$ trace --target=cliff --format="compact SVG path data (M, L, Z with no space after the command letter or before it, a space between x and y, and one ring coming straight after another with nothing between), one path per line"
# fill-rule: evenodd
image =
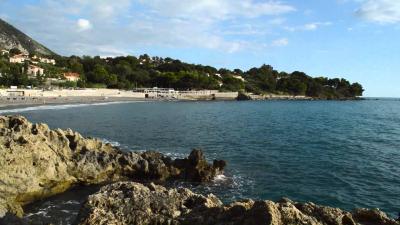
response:
M8 50L13 48L17 48L26 53L37 53L43 55L55 55L55 53L31 38L13 26L4 21L5 20L0 19L0 49L6 49Z

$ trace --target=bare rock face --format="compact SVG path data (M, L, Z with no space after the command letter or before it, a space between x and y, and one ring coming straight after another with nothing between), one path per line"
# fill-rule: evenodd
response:
M64 191L77 184L85 185L106 183L127 180L161 182L171 179L182 179L195 182L204 182L211 181L215 175L221 174L226 162L216 160L212 166L207 163L201 151L195 149L187 159L174 160L156 152L136 153L132 152L126 153L96 139L84 138L78 133L71 130L51 130L46 124L31 124L26 118L18 116L0 116L0 219L8 212L21 216L23 213L22 206L26 204Z
M99 225L114 224L123 225L127 224L136 225L168 224L173 225L399 225L400 223L390 219L382 212L375 210L359 209L352 213L335 208L320 206L311 203L301 204L285 199L279 202L245 200L227 205L223 205L219 199L213 195L205 196L196 194L187 189L169 189L153 184L142 184L131 182L120 182L111 185L105 186L97 193L89 197L80 214L77 224L84 225Z

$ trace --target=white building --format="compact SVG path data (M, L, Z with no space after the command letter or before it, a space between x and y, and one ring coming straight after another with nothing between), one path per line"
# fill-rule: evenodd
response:
M43 58L39 58L39 60L41 63L45 63L55 65L56 63L57 62L53 59Z
M23 63L27 60L29 60L29 56L25 54L18 54L20 55L16 55L9 58L9 62L12 63Z
M27 74L32 77L35 77L39 75L43 75L44 73L44 69L34 65L29 65L28 67Z
M245 82L245 80L242 76L236 75L231 76L236 79L238 79L244 82Z
M1 51L0 49L0 54L3 55L9 54L9 51L7 50L2 49Z

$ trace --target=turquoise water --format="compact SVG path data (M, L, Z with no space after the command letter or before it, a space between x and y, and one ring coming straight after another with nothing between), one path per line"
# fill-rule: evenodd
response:
M377 207L394 216L400 211L400 101L392 99L362 101L316 101L310 102L292 101L242 102L143 102L75 107L61 107L33 108L31 110L0 111L4 114L16 113L21 114L35 122L46 122L53 128L71 128L80 132L84 135L106 139L124 149L139 150L158 150L174 157L188 154L192 148L202 148L210 159L218 158L227 160L228 166L226 178L222 178L214 184L196 188L203 193L213 192L228 202L237 199L248 198L277 200L285 196L297 201L311 201L317 203L351 210L357 207Z

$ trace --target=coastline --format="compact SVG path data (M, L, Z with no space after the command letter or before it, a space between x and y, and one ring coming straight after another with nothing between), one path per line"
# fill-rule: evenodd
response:
M0 224L30 224L45 217L36 216L41 212L27 214L24 210L42 202L51 197L61 197L73 204L73 208L65 209L63 204L59 210L70 215L67 219L73 224L86 225L118 223L122 221L135 221L120 224L211 224L291 224L295 225L306 224L367 225L400 225L400 223L378 209L369 209L361 208L350 211L319 205L309 202L296 202L285 198L275 202L268 200L236 200L231 203L225 204L214 194L203 195L179 186L169 186L168 182L186 182L199 185L213 182L223 173L227 163L223 160L208 161L201 150L193 150L188 157L173 159L157 151L137 152L125 152L116 147L93 138L86 138L71 129L51 129L47 124L32 124L26 118L19 116L1 116L0 123L2 129L1 142L4 149L0 155L0 161L4 162L0 177L5 181L1 185L3 194L0 198ZM101 189L88 192L81 190L89 195L78 200L68 197L68 190L78 186L101 185ZM65 224L55 222L51 224ZM106 216L101 212L107 212Z
M80 104L87 104L119 102L144 101L232 101L241 100L264 101L274 101L278 100L287 101L320 101L331 100L336 101L359 100L366 100L363 98L329 99L324 99L305 96L278 95L274 94L262 95L257 95L250 93L241 94L240 92L221 92L209 90L187 92L185 93L144 93L114 89L93 89L71 90L56 90L50 91L22 89L0 89L0 109L3 109L13 107L23 107L47 105ZM239 98L244 96L246 98Z

